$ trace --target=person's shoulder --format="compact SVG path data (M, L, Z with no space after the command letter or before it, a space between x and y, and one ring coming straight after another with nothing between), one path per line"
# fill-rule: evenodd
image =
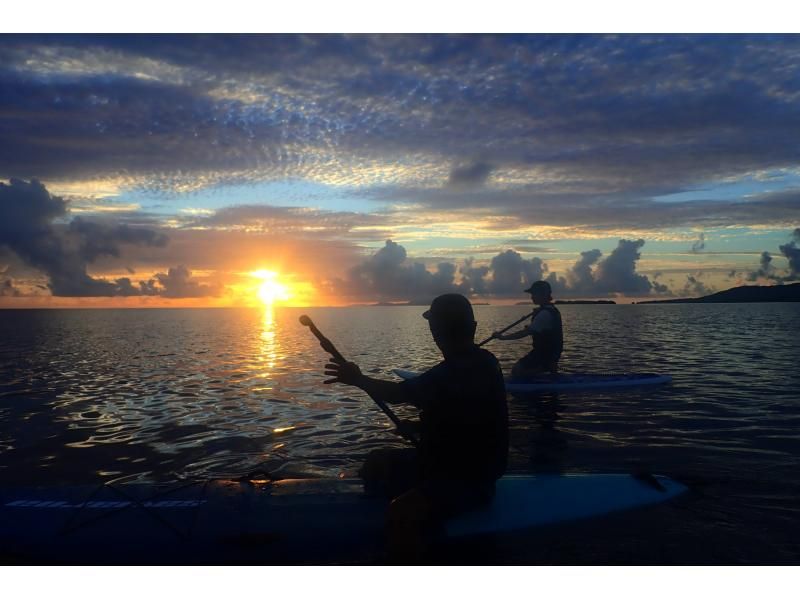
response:
M448 375L448 369L445 361L442 361L425 371L415 378L412 378L412 380L421 380L428 381L437 379Z
M555 305L551 303L547 305L549 306L547 310L545 310L548 314L549 318L556 324L561 323L561 313Z
M483 349L479 349L479 354L475 366L472 371L474 375L480 382L479 386L482 387L487 384L494 385L496 389L503 389L504 385L502 369L498 360L494 354L487 350ZM506 393L502 390L503 398Z
M481 363L492 367L499 366L499 362L495 355L491 352L487 350L482 348L478 348L476 355L476 360Z
M536 315L533 319L540 319L546 321L554 319L559 312L556 307L552 304L548 304L541 307Z

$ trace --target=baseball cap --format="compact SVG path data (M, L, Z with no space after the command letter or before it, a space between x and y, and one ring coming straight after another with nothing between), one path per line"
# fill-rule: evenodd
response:
M469 301L465 296L454 293L450 293L441 295L435 298L431 304L430 309L423 313L423 317L429 321L446 324L470 324L474 323L474 315L472 307Z
M529 293L546 294L552 294L551 286L548 282L541 280L535 282L527 289L523 292Z

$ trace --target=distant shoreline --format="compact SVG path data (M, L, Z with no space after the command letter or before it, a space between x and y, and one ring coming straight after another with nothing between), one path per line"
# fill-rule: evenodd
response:
M706 296L694 298L650 299L630 302L634 305L657 304L724 303L800 302L800 282L791 284L768 286L745 286L735 287ZM90 305L80 306L16 305L11 304L0 306L0 311L27 310L96 310L111 309L134 310L165 309L263 309L263 306L254 306L213 305L207 306L189 305L159 306L141 305L122 305L108 306ZM405 302L381 302L368 304L302 306L293 306L275 305L276 308L292 308L297 309L329 307L333 308L391 306L405 306L428 307L430 302L407 301ZM556 300L555 305L616 305L615 300ZM505 304L494 304L487 302L472 302L473 306L501 306ZM516 306L531 306L531 301L522 301L512 304Z
M688 303L747 303L770 302L800 302L800 283L786 285L764 286L745 286L735 287L706 296L695 298L686 298L659 300L647 300L635 302L639 304Z

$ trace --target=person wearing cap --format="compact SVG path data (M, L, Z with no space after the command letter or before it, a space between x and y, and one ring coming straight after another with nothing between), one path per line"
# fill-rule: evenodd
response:
M493 338L504 341L516 340L531 336L533 343L533 349L512 367L512 378L520 379L545 373L557 373L559 360L563 349L563 333L561 315L557 308L553 305L551 288L548 282L540 280L532 284L525 292L530 293L532 301L537 306L532 315L531 323L525 328L516 332L504 335L498 332L493 333Z
M501 368L493 354L477 346L474 341L476 325L471 304L462 294L445 294L435 298L425 314L433 338L444 359L431 369L412 379L398 383L365 376L355 364L330 362L326 367L326 373L335 377L331 381L357 386L375 398L391 404L407 404L419 409L418 446L414 449L384 449L371 452L360 472L368 492L385 494L392 498L387 517L390 557L405 562L419 561L425 552L427 534L448 516L487 504L494 495L495 481L504 474L507 462L508 442L508 419L505 388Z

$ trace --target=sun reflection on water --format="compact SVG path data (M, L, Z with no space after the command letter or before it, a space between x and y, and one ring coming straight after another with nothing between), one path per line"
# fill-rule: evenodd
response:
M259 376L263 378L269 377L270 373L274 370L279 359L280 353L280 347L276 332L275 309L272 305L265 305L261 321L261 328L258 361L260 371Z

